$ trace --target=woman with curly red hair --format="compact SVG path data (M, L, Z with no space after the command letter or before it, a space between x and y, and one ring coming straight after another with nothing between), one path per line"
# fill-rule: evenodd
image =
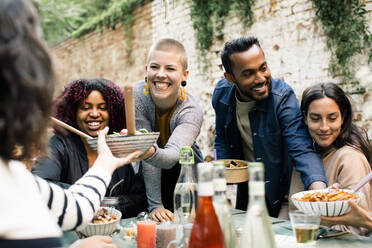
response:
M107 79L99 78L92 79L81 79L74 81L65 87L65 89L55 102L56 118L72 126L93 137L97 136L97 132L108 126L111 132L118 132L125 127L125 111L123 93L121 89L115 84ZM85 174L95 161L97 157L97 153L89 147L85 139L80 137L75 134L60 128L54 127L55 134L49 141L49 155L37 159L33 173L43 178L56 183L63 187L67 188L74 183ZM107 194L115 184L120 183L112 192L112 196L118 196L120 209L124 217L131 217L135 216L140 212L146 210L147 205L145 188L141 171L136 175L131 165L127 165L116 170L113 175L112 179L107 191Z
M56 112L55 117L60 120L76 128L81 129L78 125L77 112L85 103L89 95L95 91L101 95L101 97L105 104L104 109L102 107L98 110L108 111L109 117L104 123L108 122L110 132L118 132L125 127L125 113L123 93L119 86L108 80L103 78L95 78L91 79L83 79L75 80L65 87L65 89L61 95L56 99L55 106ZM97 130L103 129L105 127L101 126L98 128L87 129L86 133L92 136L97 136ZM93 120L98 118L92 118Z

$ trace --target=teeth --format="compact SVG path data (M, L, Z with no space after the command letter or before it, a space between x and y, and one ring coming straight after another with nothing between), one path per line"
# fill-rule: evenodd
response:
M158 82L155 84L156 88L161 89L166 89L168 87L168 83L160 83Z
M100 125L100 122L89 122L86 124L90 127L95 127Z
M254 88L254 90L259 91L265 88L265 86L261 87L258 87Z

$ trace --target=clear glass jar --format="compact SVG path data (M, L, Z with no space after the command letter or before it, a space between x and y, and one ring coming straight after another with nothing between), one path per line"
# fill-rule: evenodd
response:
M101 204L102 207L111 207L116 209L120 211L119 202L119 197L104 197Z

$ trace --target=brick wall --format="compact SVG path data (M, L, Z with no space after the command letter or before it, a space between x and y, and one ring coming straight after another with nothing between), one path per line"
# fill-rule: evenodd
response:
M145 65L147 57L147 52L152 42L152 32L151 3L135 10L135 22L133 26L134 39L130 57L128 56L127 49L131 49L127 46L123 27L118 23L115 30L103 28L103 32L97 31L87 34L77 39L73 38L67 40L59 44L52 49L57 77L57 86L56 93L59 93L63 86L73 80L84 77L104 77L113 81L123 86L126 82L133 82L143 78L145 74Z
M273 76L284 80L292 86L299 98L305 88L315 83L332 81L337 82L328 72L330 53L326 46L326 38L323 33L322 25L314 20L315 11L310 0L258 0L253 8L255 19L253 26L248 30L244 30L238 16L233 13L225 22L224 41L216 40L206 57L208 63L207 70L201 61L196 45L195 33L190 16L190 7L183 1L170 0L166 16L165 5L161 5L162 0L156 0L136 9L136 20L134 26L134 39L131 59L127 58L125 36L122 27L118 24L116 30L105 30L101 34L99 31L88 34L78 39L70 39L60 44L52 49L55 61L58 78L57 92L63 85L72 80L81 77L105 77L121 85L143 79L145 73L144 68L148 51L152 43L163 37L175 38L184 44L188 53L190 73L186 89L198 99L204 110L204 121L201 133L198 139L205 155L213 153L214 112L211 105L211 97L215 83L224 76L220 58L220 52L225 41L244 35L253 35L259 38ZM369 92L363 95L352 95L351 97L355 111L355 119L357 124L366 128L372 138L372 70L367 65L367 56L359 56L358 60L361 66L358 76ZM372 32L372 0L367 0L368 19L370 24L369 28Z

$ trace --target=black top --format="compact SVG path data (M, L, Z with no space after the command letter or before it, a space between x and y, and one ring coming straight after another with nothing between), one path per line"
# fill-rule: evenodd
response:
M45 179L53 182L67 189L72 184L73 184L87 172L89 168L89 164L87 154L81 138L79 136L70 133L67 137L60 134L55 134L49 141L49 156L38 158L32 171L32 173ZM112 196L118 196L120 209L124 218L135 217L140 211L146 211L147 207L147 203L146 192L141 168L136 175L131 164L127 164L114 171L111 181L106 193L106 197L108 195L113 185L114 185L122 179L124 179L124 181L118 185L112 193Z

